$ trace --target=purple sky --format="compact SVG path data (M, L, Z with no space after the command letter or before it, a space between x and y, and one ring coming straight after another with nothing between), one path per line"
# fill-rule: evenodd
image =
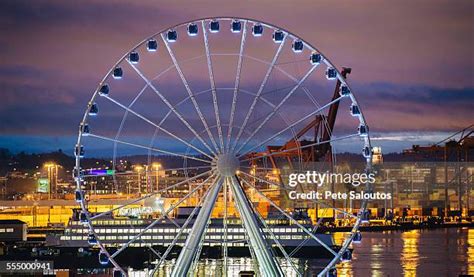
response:
M131 47L148 35L176 24L196 18L231 15L259 19L291 31L316 46L338 66L349 66L353 68L350 80L371 128L375 145L382 145L387 151L398 151L415 143L426 143L438 141L452 132L474 123L474 1L364 1L225 1L166 1L7 1L0 1L0 76L0 147L37 152L44 150L67 149L72 147L78 124L88 99L105 72Z

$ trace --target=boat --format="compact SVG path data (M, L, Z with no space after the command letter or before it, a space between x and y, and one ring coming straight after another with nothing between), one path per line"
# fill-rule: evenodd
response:
M140 232L144 231L143 235L129 244L127 252L135 252L139 249L147 249L151 247L158 250L165 249L172 243L191 213L194 207L179 207L177 214L174 218L165 218L157 221L153 218L138 218L105 216L93 221L94 232L101 244L109 249L117 249L134 239ZM269 246L271 246L277 255L282 255L281 251L272 236L277 239L286 252L290 253L296 249L293 257L324 258L331 257L331 253L318 242L296 224L281 216L269 214L265 221L265 226L261 223L263 232ZM224 223L224 218L211 218L203 243L202 255L212 258L221 258L223 254L223 249L226 245L229 257L240 257L251 256L248 247L248 237L246 231L242 225L240 218L227 218ZM64 248L98 248L95 242L90 242L90 232L87 224L81 222L78 215L73 215L63 234L51 234L46 237L46 246ZM194 222L195 217L190 220L177 240L171 256L176 257L184 244ZM332 236L327 233L315 233L311 233L321 242L337 251L339 247L335 245ZM300 226L304 226L308 230L314 231L309 217L300 211L297 211L295 218ZM226 234L224 225L228 225ZM152 223L153 227L146 229Z

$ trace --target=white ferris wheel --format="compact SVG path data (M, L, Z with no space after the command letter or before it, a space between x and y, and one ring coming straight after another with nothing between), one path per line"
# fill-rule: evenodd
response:
M366 202L350 203L356 212L348 209L348 204L321 200L288 200L287 172L317 167L335 169L339 148L342 153L349 147L362 150L360 161L370 171L372 153L367 126L359 105L346 79L350 69L338 70L325 55L306 41L284 29L259 21L241 18L204 18L173 26L144 39L115 63L99 84L88 104L81 122L75 151L76 159L75 176L77 184L76 197L82 208L81 220L87 227L90 244L99 249L99 259L102 264L113 266L118 274L127 275L127 266L122 255L137 245L147 249L152 257L148 274L177 276L198 275L198 264L204 259L203 248L221 248L222 265L218 275L233 275L230 254L237 241L249 250L254 271L260 276L304 276L306 268L296 261L297 252L307 244L315 246L326 255L325 263L318 268L319 276L332 276L337 263L351 259L350 243L361 240L359 225L367 219ZM130 196L110 209L103 211L92 210L89 198L100 199L100 189L89 184L85 163L88 157L111 157L111 183L101 189L115 194ZM161 198L164 204L159 211L152 211L145 219L127 222L129 235L115 237L115 243L110 243L102 225L105 219L117 217L120 210L150 202ZM323 211L350 224L351 230L337 245L319 234ZM121 160L131 156L142 157L147 165L140 169L137 184L134 177L126 177L131 169ZM286 228L275 228L271 216L294 228L302 241L290 247L291 234L282 234ZM314 208L316 221L309 224L294 210L301 207ZM168 241L163 238L160 227L165 222L176 226ZM177 220L176 210L183 207L189 208L188 217ZM153 166L165 156L173 161L173 165ZM236 229L243 230L242 240L233 233ZM170 256L175 248L181 249L172 260ZM175 199L167 204L166 198Z

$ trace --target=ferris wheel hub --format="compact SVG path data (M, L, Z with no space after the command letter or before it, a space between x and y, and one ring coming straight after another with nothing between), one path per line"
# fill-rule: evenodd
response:
M222 176L229 177L234 176L239 168L240 163L238 159L235 155L230 153L225 153L227 154L219 154L217 157L217 169L218 173Z

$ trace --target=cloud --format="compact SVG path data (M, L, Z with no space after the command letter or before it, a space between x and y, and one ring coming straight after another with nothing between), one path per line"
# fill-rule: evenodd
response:
M474 87L459 88L447 88L443 89L435 87L423 86L410 86L394 84L380 83L364 85L357 84L357 95L364 112L372 129L380 131L455 131L463 128L473 123L474 111L472 104L474 101Z
M72 2L41 0L35 1L34 5L30 1L21 0L7 0L0 3L0 14L1 22L19 29L31 27L49 27L53 26L57 28L68 27L72 26L65 26L72 23L77 26L81 25L82 27L89 26L100 26L109 28L116 27L110 31L128 30L127 26L132 27L137 26L125 18L139 18L148 19L154 17L163 19L173 17L173 15L168 13L158 5L149 5L144 2L138 3L131 1L119 1L107 2L92 0L77 2Z
M457 130L471 124L474 117L473 40L472 1L458 1L454 6L450 1L434 0L427 3L408 1L386 2L366 0L355 6L351 1L327 2L301 1L297 3L289 1L274 1L222 3L214 1L191 2L187 1L106 1L90 0L78 2L52 0L24 1L0 0L0 23L3 27L0 31L0 92L2 99L0 106L0 131L2 135L67 136L74 134L86 103L104 74L116 60L141 39L167 27L195 18L227 15L231 9L235 15L261 19L294 32L319 48L337 65L349 65L354 69L349 78L372 131L388 133L447 132ZM172 101L178 101L186 94L181 84L165 77L167 84L159 84L162 89L177 91ZM291 103L291 109L308 108L309 102L302 98ZM186 71L191 83L204 88L204 80ZM183 55L196 48L194 44L177 43ZM120 100L126 103L139 86L132 85ZM267 47L256 45L259 54L266 57L272 54ZM233 77L234 65L215 72ZM343 132L351 131L352 126L343 122L336 126ZM309 84L313 92L329 88L316 83ZM108 115L114 122L121 119L121 114L114 111ZM291 63L288 68L300 73L305 69ZM283 93L267 95L276 103ZM147 115L158 119L158 112L152 109ZM276 130L281 126L275 121L270 124L271 130ZM149 106L158 98L146 95ZM213 112L209 101L202 109ZM273 82L274 87L281 87L287 84ZM160 63L167 58L162 55L156 61ZM175 117L170 123L177 122ZM165 109L161 106L154 109Z

